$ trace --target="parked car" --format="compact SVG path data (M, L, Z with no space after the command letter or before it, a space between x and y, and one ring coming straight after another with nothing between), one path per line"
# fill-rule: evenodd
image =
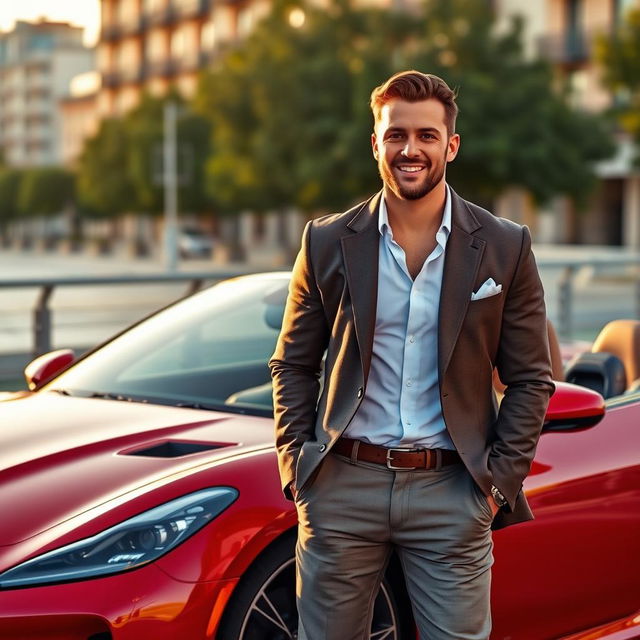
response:
M26 369L30 389L0 402L0 631L2 639L129 640L164 639L272 640L296 637L294 546L297 516L293 505L282 497L273 445L271 393L267 364L280 328L289 275L277 273L228 280L152 315L76 361L68 349L41 356ZM640 393L621 394L606 401L592 389L560 382L550 404L536 458L525 488L537 519L495 532L493 584L494 640L594 639L627 640L640 637ZM393 558L377 597L371 639L390 640L416 638L400 564Z
M212 256L214 245L212 237L198 228L188 227L180 230L178 238L178 248L180 257L184 259L193 258L209 258Z

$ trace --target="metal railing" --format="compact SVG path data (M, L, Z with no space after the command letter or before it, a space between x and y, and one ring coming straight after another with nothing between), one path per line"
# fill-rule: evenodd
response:
M226 272L220 271L213 272L170 273L108 276L31 278L4 280L0 279L0 289L35 288L39 289L35 306L32 310L33 321L32 334L32 355L39 355L51 350L52 343L53 314L50 304L51 296L57 287L101 287L107 285L135 285L171 283L188 283L184 295L188 296L200 290L205 283L212 283L247 273L235 270ZM589 259L543 258L538 260L539 270L554 270L560 272L555 292L547 291L547 302L556 305L555 323L559 336L569 340L574 334L574 307L576 280L583 269L587 268L596 271L616 269L616 273L625 272L630 286L633 291L633 314L640 319L640 278L636 276L640 271L640 254L622 254L618 256L595 256ZM635 271L629 279L628 275L630 270Z
M191 295L200 290L206 282L212 283L241 275L240 271L217 272L166 273L156 274L74 277L29 278L5 280L0 279L0 289L33 288L39 289L36 304L32 311L33 321L33 331L32 352L35 357L51 350L52 344L53 313L49 302L55 289L59 287L99 287L107 285L129 285L175 283L187 283L187 287L183 298Z

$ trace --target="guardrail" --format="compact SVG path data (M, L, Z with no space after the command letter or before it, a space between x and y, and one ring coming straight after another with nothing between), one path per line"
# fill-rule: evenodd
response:
M188 286L185 292L185 296L195 293L207 282L211 283L246 273L237 270L225 272L221 271L211 272L171 273L132 275L51 278L0 279L0 288L39 288L39 293L33 312L33 355L36 356L51 350L52 312L49 303L54 290L59 287L149 284L185 282ZM570 259L549 257L538 260L539 269L555 269L561 272L557 285L556 298L557 310L556 327L560 336L568 340L573 334L573 316L575 281L581 270L588 268L597 270L615 267L634 268L640 274L640 254L622 254L618 256L595 256L587 260L582 258ZM640 278L636 277L632 282L635 317L640 318Z
M57 287L66 287L120 285L175 283L184 282L189 283L183 298L198 292L206 282L212 283L243 274L238 271L217 271L213 273L209 272L173 273L111 276L30 278L5 280L0 279L0 288L36 288L40 290L33 312L33 355L38 356L51 350L52 316L52 311L49 305L52 294Z
M564 338L571 338L573 334L573 318L574 284L579 272L586 268L596 270L602 270L613 267L636 268L635 279L632 283L634 306L634 316L640 320L640 269L640 254L621 254L617 256L594 256L588 259L544 258L537 261L540 270L553 268L562 270L561 276L558 282L557 290L558 317L556 322L558 334Z

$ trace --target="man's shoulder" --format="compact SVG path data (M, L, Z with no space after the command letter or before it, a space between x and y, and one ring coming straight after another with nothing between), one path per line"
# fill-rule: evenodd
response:
M327 233L331 234L333 232L341 233L346 230L350 222L368 206L374 196L371 197L353 206L347 210L342 212L328 214L314 219L310 222L310 226L313 227L314 232Z
M483 229L492 234L497 234L502 237L514 238L515 237L521 238L523 233L523 226L511 220L497 216L488 210L472 202L462 199L463 203L466 205Z

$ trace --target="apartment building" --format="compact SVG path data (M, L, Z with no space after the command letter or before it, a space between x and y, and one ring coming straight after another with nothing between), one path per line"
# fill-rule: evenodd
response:
M82 44L82 29L68 24L42 20L35 23L18 21L12 31L0 34L0 145L7 163L18 166L37 166L58 164L62 162L62 150L61 117L59 102L67 93L71 78L94 67L94 52Z
M102 75L102 88L97 99L100 115L121 115L137 104L143 91L161 96L172 85L187 97L192 96L196 88L198 71L208 64L215 52L227 43L247 35L257 20L269 11L270 0L250 0L243 2L214 2L210 0L101 0L102 29L98 53L98 67Z
M545 34L539 38L539 54L552 62L558 80L568 84L573 105L594 112L600 112L610 107L616 98L602 84L600 70L594 59L594 43L598 37L614 34L623 24L630 9L640 7L640 0L545 0L546 23ZM621 131L617 135L618 148L615 157L597 166L599 181L598 190L591 199L586 211L574 211L571 203L559 201L547 214L544 233L550 240L573 241L588 244L601 244L625 246L636 250L640 250L640 172L633 166L634 146L630 136Z

